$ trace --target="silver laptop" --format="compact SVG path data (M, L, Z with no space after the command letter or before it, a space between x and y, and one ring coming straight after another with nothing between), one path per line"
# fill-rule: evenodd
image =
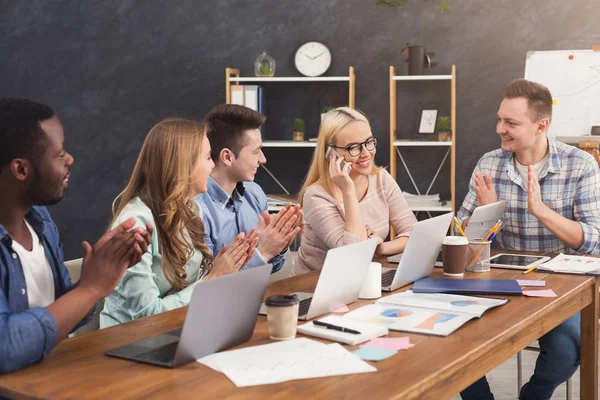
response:
M307 320L330 312L338 308L351 303L357 300L375 251L379 239L375 238L328 250L314 293L295 292L300 301L298 319ZM263 303L260 313L266 316L266 308Z
M124 346L107 351L105 355L173 368L226 348L245 342L251 338L272 267L269 264L201 282L194 289L184 323L182 328L135 342Z
M404 253L400 254L398 269L382 268L382 290L387 291L392 291L411 283L430 274L434 268L434 264L439 253L444 239L448 232L453 217L453 213L447 213L447 214L417 222L413 227L408 240Z

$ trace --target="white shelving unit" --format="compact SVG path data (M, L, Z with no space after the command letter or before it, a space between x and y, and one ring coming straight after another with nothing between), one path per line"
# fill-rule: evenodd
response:
M354 67L350 66L348 76L333 76L311 77L240 77L240 73L239 69L233 68L226 68L226 103L231 105L231 86L243 83L260 83L283 82L348 82L349 93L348 100L348 106L355 109L355 74ZM263 147L268 148L297 148L302 147L307 148L316 147L316 142L279 140L267 140L263 142ZM266 166L261 164L261 168L268 174L287 195L291 194Z
M389 84L390 88L390 173L396 180L396 159L399 158L417 194L429 194L432 187L439 175L448 157L450 157L450 185L451 197L449 205L442 205L442 201L438 206L416 206L410 208L415 212L423 211L428 213L433 212L444 212L455 211L455 183L456 127L455 123L456 117L456 67L452 64L451 74L447 75L409 75L403 76L395 75L395 68L390 66ZM422 141L396 140L397 118L397 81L450 81L451 123L452 137L450 141ZM427 189L424 193L420 191L402 154L399 148L414 147L435 147L448 147L448 148L438 168Z
M316 147L316 142L302 141L283 141L271 140L269 141L264 141L263 143L263 147L278 147L282 148L293 147Z
M349 82L351 77L347 76L340 76L318 77L245 77L229 76L229 81L232 82L341 82L345 81Z

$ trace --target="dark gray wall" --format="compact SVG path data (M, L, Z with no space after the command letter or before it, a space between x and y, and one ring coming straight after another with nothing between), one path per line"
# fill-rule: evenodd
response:
M176 115L200 119L213 106L224 101L224 68L238 67L246 77L252 74L254 58L264 49L277 59L277 76L298 75L292 61L298 45L316 39L331 48L333 61L327 75L343 75L351 64L357 69L357 106L370 117L374 133L381 138L377 158L380 165L388 165L389 106L388 67L394 64L401 74L407 69L398 52L410 38L398 11L377 7L374 0L243 1L239 0L173 1L140 0L32 1L0 1L0 96L16 96L36 99L53 106L65 126L67 148L76 158L69 189L63 201L50 209L62 234L67 259L81 256L80 240L96 240L106 227L111 202L126 183L144 137L151 126L164 117ZM599 0L497 0L485 1L449 0L455 15L440 15L432 1L425 3L413 0L408 13L423 16L425 46L436 53L440 64L429 73L447 73L453 63L457 65L458 84L457 129L457 197L459 206L467 190L468 180L478 157L499 145L494 130L495 116L504 84L523 75L527 50L586 49L600 40L597 18L600 13ZM271 84L267 86L269 117L267 139L290 139L294 117L306 118L308 136L315 136L321 106L346 104L347 89L344 84ZM398 126L403 138L414 137L419 102L440 101L441 110L449 110L448 83L398 83ZM310 150L270 149L266 152L270 164L286 184L298 190L311 156ZM416 148L406 154L424 190L442 153ZM277 189L262 170L256 179L268 192ZM400 187L411 190L405 174L399 170ZM443 181L433 190L447 195L450 189Z

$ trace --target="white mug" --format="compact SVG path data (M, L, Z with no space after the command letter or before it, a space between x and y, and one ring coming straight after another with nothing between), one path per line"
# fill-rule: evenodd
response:
M381 285L382 267L381 263L375 262L371 262L368 268L367 275L364 281L360 291L359 298L364 299L373 299L381 297Z

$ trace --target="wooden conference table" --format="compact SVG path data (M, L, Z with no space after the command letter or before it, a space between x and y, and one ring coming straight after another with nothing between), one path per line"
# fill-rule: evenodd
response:
M510 297L509 303L485 313L481 319L472 320L446 338L407 334L415 346L383 361L372 363L379 371L371 373L293 381L272 385L238 388L222 374L195 362L176 369L167 369L103 356L106 350L157 334L181 327L185 316L186 308L176 310L65 340L43 362L12 374L0 377L0 394L19 399L116 398L226 399L354 398L401 399L442 399L451 397L502 363L569 317L581 310L581 400L598 399L598 285L594 277L533 272L526 279L545 279L547 286L557 293L557 298ZM271 283L265 295L314 290L319 274L315 272ZM269 343L266 317L259 316L252 340L238 347ZM520 271L493 269L490 273L466 274L467 278L523 279ZM365 300L359 300L348 307L353 309L369 303ZM432 276L442 277L441 269L436 268ZM390 332L390 336L407 336L401 332Z

